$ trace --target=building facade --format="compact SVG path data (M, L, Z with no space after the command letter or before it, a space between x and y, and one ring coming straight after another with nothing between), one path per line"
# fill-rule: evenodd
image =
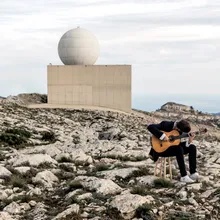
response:
M132 78L132 74L131 65L48 65L47 69L48 77L48 104L56 105L58 108L60 104L61 105L79 106L83 106L87 107L92 106L102 107L119 110L127 112L131 112L132 96L131 98L132 83L131 85Z

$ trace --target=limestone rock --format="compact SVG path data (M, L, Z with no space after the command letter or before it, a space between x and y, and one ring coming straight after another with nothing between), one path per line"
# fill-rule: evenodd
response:
M10 160L9 163L12 163L14 167L15 166L21 166L25 164L29 164L28 165L37 167L42 164L47 163L53 164L57 164L57 161L53 159L48 155L44 154L32 154L30 155L20 155L17 157Z
M0 201L5 200L8 196L5 191L1 190L0 191Z
M60 161L64 158L68 160L71 160L71 157L69 153L61 153L57 155L56 155L55 159L58 161Z
M9 170L2 166L0 166L0 178L10 177L12 174Z
M117 178L115 177L120 177L124 179L125 178L132 174L135 171L139 169L137 168L124 168L122 169L109 170L105 171L99 172L96 174L99 175L104 176L105 179L110 179L114 181Z
M61 220L66 218L66 216L68 216L74 213L78 214L79 212L79 205L75 204L71 205L70 204L69 208L64 211L56 216L56 217L51 220Z
M187 197L187 192L185 191L180 191L176 194L182 199L186 199Z
M77 196L77 200L81 201L80 200L92 199L93 198L92 193L84 193L84 194Z
M46 187L51 188L55 183L59 182L59 179L50 171L46 170L44 171L43 171L37 174L36 177L32 178L33 182L36 183L40 183L44 185Z
M151 203L151 200L147 197L145 195L145 197L138 195L129 194L125 194L123 195L118 195L114 197L110 204L110 206L117 209L120 213L121 217L122 217L125 219L132 219L133 216L134 218L135 211L138 207L146 203Z
M42 192L40 188L36 187L35 188L31 188L30 191L27 192L27 195L34 196L32 195L37 195L38 196L42 194Z
M12 218L8 212L0 212L0 220L16 220Z
M83 151L84 150L78 149L75 150L70 154L71 158L74 162L80 162L86 164L86 163L91 164L93 163L93 160L91 156L86 155Z
M76 181L80 181L84 188L88 188L90 190L94 190L98 193L102 194L103 195L114 194L118 193L122 191L121 187L120 187L115 183L111 180L107 179L101 179L94 177L93 177L80 176L75 178Z
M202 198L207 198L213 193L217 190L213 189L209 189L211 190L208 190L202 193L202 195L201 193L199 197Z
M3 211L8 212L8 213L13 215L16 214L20 214L21 213L21 209L19 205L15 202L13 202L11 203L4 208Z
M144 176L136 178L139 184L143 185L154 186L154 180L157 179L153 176Z
M190 190L194 190L199 191L201 189L202 185L202 183L193 183L195 184L191 184L187 186L187 189Z
M15 167L15 170L19 172L20 174L24 174L28 172L31 168L29 167Z

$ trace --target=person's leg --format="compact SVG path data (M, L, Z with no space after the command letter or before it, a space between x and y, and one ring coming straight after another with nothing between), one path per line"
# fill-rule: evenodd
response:
M186 168L185 169L184 153L183 149L181 145L177 145L179 146L172 146L168 148L165 152L161 153L159 153L160 158L161 157L165 157L176 156L176 158L180 171L181 177L183 177L187 175Z
M188 154L189 160L189 164L190 174L192 174L196 173L196 169L197 165L196 161L197 151L196 146L192 144L189 145L189 147L186 147L184 141L182 144L181 142L182 149L183 147L184 154Z

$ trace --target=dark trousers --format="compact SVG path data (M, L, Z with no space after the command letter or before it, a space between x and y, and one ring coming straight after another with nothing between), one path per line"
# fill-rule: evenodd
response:
M184 142L177 146L172 146L168 148L165 152L161 153L158 154L159 157L165 157L176 156L177 161L180 171L180 173L182 177L187 175L186 169L185 166L184 155L188 154L189 158L189 162L190 174L192 174L196 172L196 146L192 144L187 147L185 146L185 142Z

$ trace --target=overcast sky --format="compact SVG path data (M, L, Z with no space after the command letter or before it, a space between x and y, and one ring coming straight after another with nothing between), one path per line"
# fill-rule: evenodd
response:
M132 64L133 80L132 87L133 103L136 103L136 97L144 97L148 95L167 95L167 97L175 95L200 95L201 97L211 95L220 98L220 0L126 0L122 1L116 0L19 0L0 0L0 7L0 60L1 77L0 84L0 96L15 95L19 93L29 93L34 92L47 93L46 69L47 63L62 65L57 52L57 47L60 37L68 30L79 26L93 32L99 40L101 52L96 64Z

